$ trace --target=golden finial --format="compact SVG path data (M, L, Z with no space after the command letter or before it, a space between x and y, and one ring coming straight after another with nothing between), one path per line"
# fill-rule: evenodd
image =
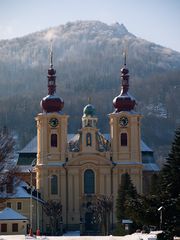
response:
M125 49L123 53L124 61L124 66L126 66L127 58L127 42L125 45Z
M124 66L126 66L126 50L123 54L124 58Z
M88 104L91 104L91 99L92 101L91 97L88 97Z
M50 50L50 67L54 66L53 65L53 46L52 41L51 39Z

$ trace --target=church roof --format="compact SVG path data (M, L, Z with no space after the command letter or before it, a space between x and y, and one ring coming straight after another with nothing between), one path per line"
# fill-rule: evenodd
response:
M146 171L154 171L152 172L156 171L160 171L160 170L159 166L155 163L143 163L143 170Z
M37 136L35 136L20 152L18 153L37 153ZM153 152L151 148L150 149L142 139L141 142L141 151L144 152ZM68 142L74 138L78 137L77 136L76 134L68 134ZM103 134L106 139L106 140L110 141L110 134L104 133L106 134Z
M37 136L35 136L19 153L19 158L17 164L20 168L22 172L28 172L30 168L32 168L31 163L36 159L37 149ZM142 139L141 141L141 146L142 158L143 170L146 171L159 171L159 167L155 162L155 160L153 154L153 150L147 146L145 142ZM78 141L79 137L79 134L68 134L68 140L67 138L68 143L74 142ZM110 142L110 134L106 133L104 134L102 134L105 139ZM60 163L63 164L65 163ZM123 164L125 163L120 163Z
M153 150L147 146L145 142L142 140L141 141L141 151L144 152L153 152Z
M10 208L6 208L1 211L0 212L0 220L27 220L27 217L24 216Z
M21 151L18 153L37 153L37 136L35 136Z

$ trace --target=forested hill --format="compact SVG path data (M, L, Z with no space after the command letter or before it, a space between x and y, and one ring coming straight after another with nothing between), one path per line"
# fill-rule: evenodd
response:
M180 53L139 38L130 33L123 24L117 23L110 25L97 21L77 21L31 34L20 38L0 41L0 126L6 125L17 133L22 147L32 136L36 134L36 128L34 118L40 110L39 105L40 99L47 94L47 80L46 76L49 63L49 53L50 41L53 40L54 63L57 73L57 94L64 98L65 103L64 112L71 116L69 123L69 132L75 132L81 125L82 108L87 104L88 95L92 98L92 102L95 106L99 119L99 127L103 133L109 131L107 114L113 111L112 102L113 98L119 94L120 86L120 69L123 64L123 52L126 47L127 51L127 63L130 73L130 93L135 96L139 104L137 110L144 114L142 132L144 140L160 154L161 149L165 149L171 141L174 129L180 121L180 108L178 108L178 101L180 94Z

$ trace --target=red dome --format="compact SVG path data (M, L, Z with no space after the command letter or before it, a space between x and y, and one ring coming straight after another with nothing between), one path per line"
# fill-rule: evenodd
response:
M120 95L114 98L113 103L113 104L115 108L115 112L126 111L130 111L134 109L136 102L134 98L128 93L129 85L129 71L126 67L126 61L124 65L124 66L121 70L121 79L122 83L121 87L121 91Z
M124 95L121 95L120 93L120 95L114 98L113 103L114 106L116 110L115 111L115 112L126 111L130 111L134 109L136 102L134 98L132 98L128 93Z
M48 113L53 112L59 112L63 109L64 103L63 99L57 96L53 95L48 95L42 99L40 104L44 112Z

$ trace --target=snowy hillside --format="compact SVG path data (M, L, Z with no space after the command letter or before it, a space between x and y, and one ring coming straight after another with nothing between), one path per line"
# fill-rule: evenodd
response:
M120 63L122 60L122 53L126 47L128 50L128 61L135 70L136 66L141 66L143 72L155 70L159 69L176 68L180 67L180 54L168 48L164 48L160 46L142 39L138 38L129 32L123 24L117 23L110 25L97 21L80 21L69 23L31 34L24 37L11 40L6 40L0 41L0 55L1 63L7 63L12 62L17 66L20 64L25 64L31 66L37 66L40 64L47 65L47 56L48 48L50 45L50 40L53 40L53 44L56 60L56 62L63 61L72 61L79 62L83 60L83 59L92 61L92 57L98 55L108 60L111 58L118 58Z
M53 41L54 61L54 65L57 71L57 93L64 99L65 103L64 111L71 116L69 126L69 132L75 132L79 127L83 108L87 103L88 96L92 97L99 119L99 127L104 132L109 131L107 114L113 111L112 103L112 99L119 94L120 88L120 69L123 64L123 52L127 48L127 63L130 73L130 91L136 98L138 102L137 110L141 112L144 116L142 123L142 134L145 141L155 150L161 148L160 153L167 149L172 139L173 133L175 128L180 121L180 108L178 108L176 103L180 93L180 53L139 38L129 32L123 24L117 23L110 25L97 21L77 21L54 27L19 38L0 41L0 102L1 106L0 113L0 126L7 126L18 134L23 145L36 134L36 129L34 121L34 116L40 111L39 102L47 94L47 80L46 76L49 63L49 49L51 40Z

